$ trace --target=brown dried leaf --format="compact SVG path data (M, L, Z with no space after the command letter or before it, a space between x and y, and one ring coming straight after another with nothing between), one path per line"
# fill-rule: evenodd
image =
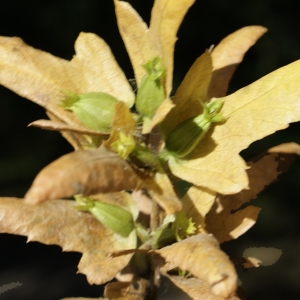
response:
M242 190L240 193L232 195L219 195L218 200L221 204L223 210L216 212L218 203L216 203L207 215L205 220L206 226L206 230L211 233L213 233L220 243L237 238L251 228L255 223L261 208L250 206L240 210L237 210L244 204L251 200L256 198L258 193L262 191L266 186L276 180L280 172L281 165L286 163L284 158L282 155L274 154L270 154L255 162L249 162L250 169L247 170L250 190ZM238 211L231 213L236 210Z
M256 42L267 30L267 29L261 26L248 26L238 30L224 38L213 50L211 54L214 66L212 80L209 89L208 94L208 98L217 97L221 97L225 96L227 91L229 82L233 74L239 63L241 63L243 59L245 54L251 46L253 46Z
M224 298L220 297L217 296L211 293L211 290L209 284L197 278L187 278L179 276L171 276L167 274L164 274L164 276L168 277L174 284L188 295L191 299L196 300L224 300ZM234 296L226 299L230 300L239 300L241 299L236 296Z
M164 173L156 172L153 178L149 177L144 180L144 184L148 189L149 194L153 200L157 202L159 206L163 208L167 214L173 214L181 210L182 206L181 202L174 191L172 184L168 176Z
M31 187L25 195L25 201L31 204L35 204L43 201L68 197L78 194L90 195L99 193L114 192L133 189L137 188L141 183L140 179L125 160L121 159L117 154L109 151L103 146L96 150L80 150L63 156L42 169L35 179Z
M193 223L194 222L197 229L197 233L203 232L205 225L205 216L210 210L214 203L216 196L216 192L212 191L208 189L194 186L192 186L183 197L181 200L182 202L184 212L185 211L188 218L192 218Z
M180 123L189 118L198 115L202 112L202 108L201 104L199 100L205 101L207 98L207 91L211 80L212 72L212 61L209 53L205 52L196 60L186 75L184 79L177 90L175 95L173 101L176 106L167 116L163 124L162 130L167 134Z
M116 282L110 283L105 286L104 295L106 297L111 300L140 300L147 299L149 286L150 285L148 280L144 279L140 279L137 281L132 283L130 282Z
M81 126L75 127L77 126L71 126L66 124L62 122L53 121L49 120L38 120L29 124L28 126L33 126L38 127L44 129L58 131L70 131L81 134L98 135L104 135L106 136L110 133L103 133L86 128L88 127Z
M0 198L0 232L5 233L16 234L28 236L28 241L38 241L45 244L55 244L61 246L64 251L72 251L79 252L83 254L78 267L78 272L85 274L90 284L102 284L114 278L115 275L127 265L132 255L126 255L113 258L109 254L112 252L127 249L131 249L136 247L136 236L134 230L128 238L124 238L114 233L106 228L89 213L79 212L74 207L75 201L61 200L55 200L43 203L37 206L27 205L23 200L14 198Z
M284 143L271 148L267 151L270 153L280 153L295 154L300 155L300 145L296 143L292 142L288 143Z
M195 277L208 283L213 294L220 297L228 298L234 294L237 288L237 277L236 272L232 263L224 252L220 250L218 242L212 235L203 234L199 234L155 251L157 253L165 259L166 264L162 269L163 273L176 267L191 272Z

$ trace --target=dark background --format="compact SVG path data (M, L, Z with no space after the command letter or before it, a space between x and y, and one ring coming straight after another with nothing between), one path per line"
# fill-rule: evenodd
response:
M227 0L217 0L205 1L197 0L188 13L179 31L175 54L174 88L176 88L195 59L213 44L217 44L222 38L241 27L249 25L262 25L270 29L247 54L244 61L238 69L231 83L230 93L285 65L300 58L299 13L298 0ZM287 173L281 176L281 181L271 186L256 199L253 203L263 208L256 225L246 234L239 239L223 246L232 257L241 256L246 247L274 247L283 250L283 255L274 266L251 269L247 272L239 271L243 287L250 299L300 299L300 293L300 227L298 203L300 192L300 165L297 161ZM117 29L112 0L53 0L49 1L21 0L12 0L0 2L0 36L19 36L28 44L66 59L71 59L74 53L73 45L80 31L93 32L106 40L129 79L134 77L129 60ZM84 276L76 273L77 265L81 255L77 253L62 253L61 248L57 246L46 246L35 242L26 244L26 237L0 234L0 286L14 282L20 282L22 286L0 295L0 299L57 299L69 296L99 297L102 293L101 287L88 285ZM71 146L57 133L26 127L30 122L46 117L43 109L30 101L21 98L0 86L0 137L1 141L0 164L0 196L13 196L22 197L40 169L63 154L72 151ZM292 124L287 130L278 132L260 141L255 142L248 150L241 153L245 158L249 158L279 143L293 141L300 143L300 128L298 124ZM148 23L153 0L131 0L130 2Z

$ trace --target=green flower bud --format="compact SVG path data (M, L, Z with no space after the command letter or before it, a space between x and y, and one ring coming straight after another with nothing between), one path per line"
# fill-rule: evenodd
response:
M142 81L138 90L136 98L135 106L138 112L148 121L152 119L156 111L161 104L165 99L165 93L163 85L162 80L165 75L165 70L163 66L162 61L159 57L155 57L150 59L148 63L143 66L147 72Z
M195 117L187 119L174 128L167 137L165 141L165 147L160 155L163 159L166 155L166 154L174 156L179 158L183 158L192 152L204 136L211 126L212 122L219 122L224 120L220 112L222 105L222 100L217 100L207 104L202 104L204 109L203 113Z
M88 211L99 221L107 228L120 235L124 237L128 237L129 235L135 228L134 222L132 214L128 211L118 206L111 204L95 201L88 197L83 197L80 195L76 195L75 198L79 204L76 208L83 211Z
M66 109L72 111L84 125L91 129L96 130L102 132L110 132L110 128L115 109L115 104L119 101L111 95L105 93L99 92L92 92L78 95L74 94L67 94L68 97L62 101L61 106Z

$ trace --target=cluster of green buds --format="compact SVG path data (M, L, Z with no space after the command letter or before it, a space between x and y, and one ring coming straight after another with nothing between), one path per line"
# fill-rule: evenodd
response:
M61 106L66 109L72 111L83 124L89 128L101 132L106 133L110 132L111 128L111 124L113 117L115 109L115 105L118 101L117 99L110 95L106 93L98 92L91 92L77 95L70 93L66 93L67 97L61 101Z
M165 99L165 93L163 83L163 79L165 75L165 69L163 65L162 59L158 57L154 57L147 62L144 66L146 74L143 78L138 90L136 98L135 107L138 112L143 118L145 122L149 122L153 117L156 111L161 104Z
M121 157L128 160L138 167L151 170L156 171L160 170L161 166L159 158L145 145L135 140L131 135L127 135L120 131L118 140L112 143L112 147L115 152Z
M224 119L220 111L223 104L222 100L216 100L209 103L201 103L203 107L203 113L195 117L188 118L173 129L166 138L165 143L165 147L160 154L162 158L169 155L179 158L183 158L192 152L202 139L210 128L212 123L217 122L223 121Z
M187 217L184 211L180 211L179 213L167 215L163 221L162 225L155 230L155 231L151 233L152 239L152 247L155 249L163 247L175 242L181 241L183 239L195 233L196 229L195 225L191 218L187 218Z
M100 222L107 228L120 235L124 237L128 237L131 232L136 228L134 223L133 216L129 211L124 209L119 206L98 201L94 200L89 197L84 197L80 195L75 195L74 197L78 204L75 208L81 211L88 211Z

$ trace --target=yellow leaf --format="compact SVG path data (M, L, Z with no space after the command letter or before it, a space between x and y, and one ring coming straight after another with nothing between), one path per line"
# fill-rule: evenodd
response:
M165 259L166 265L162 268L163 272L177 267L184 271L190 271L195 277L208 283L213 294L214 294L220 297L228 298L235 293L237 286L237 277L235 269L232 263L224 252L220 250L218 242L212 235L202 234L196 235L171 245L155 251L157 253Z
M119 30L125 45L133 67L137 84L139 86L146 72L143 66L145 64L152 58L157 56L161 58L162 54L159 50L159 46L156 42L152 40L149 34L149 30L147 25L141 18L138 13L134 10L130 4L124 1L114 0L117 19Z
M205 188L198 187L196 186L192 186L183 197L182 200L183 209L186 214L188 218L192 218L192 220L195 224L198 233L203 232L205 225L205 216L210 210L214 203L216 196L216 192L211 191Z
M212 294L209 286L210 285L205 282L197 278L187 278L180 276L171 276L166 273L166 274L163 275L165 276L171 280L174 284L188 295L191 299L196 300L224 300L224 298L216 296L217 295ZM232 296L234 297L226 298L228 300L239 300L241 299L236 296Z
M202 100L204 103L207 99L207 92L210 82L212 74L212 61L209 53L206 52L197 59L189 70L184 79L177 90L173 99L175 106L166 117L163 122L161 127L165 135L166 135L174 128L179 124L188 118L196 116L200 114L204 110L199 100Z
M165 86L166 96L170 95L172 89L173 67L173 61L174 49L177 39L176 35L179 27L186 13L195 0L156 0L152 9L149 29L152 40L158 44L161 48L162 57L166 71L166 82Z
M208 98L217 97L221 97L225 96L227 91L229 82L234 72L238 65L242 61L245 54L251 46L253 46L256 42L267 30L267 29L261 26L248 26L238 30L224 38L213 50L211 54L214 68L213 69L213 74L211 83L209 89L208 94Z
M42 169L35 179L31 187L25 195L25 199L27 203L34 204L48 200L64 198L72 196L76 194L90 195L100 193L115 192L137 188L141 184L141 180L131 168L129 164L115 153L108 151L104 146L96 150L85 150L73 152L63 156Z
M122 270L128 263L132 255L125 255L113 258L109 254L116 251L127 249L131 249L136 247L136 236L134 230L128 238L124 238L107 229L90 214L78 211L74 208L75 202L66 200L55 200L43 203L37 206L27 205L23 200L14 198L0 198L0 232L5 233L16 234L28 236L28 241L38 241L45 244L55 244L61 246L64 251L72 251L79 252L83 254L78 267L78 272L86 275L87 279L90 284L102 284L114 278L118 272Z
M212 127L204 138L190 155L185 159L181 159L170 158L169 163L170 168L173 174L198 186L206 187L222 194L233 194L248 188L248 180L246 172L247 167L243 159L239 156L239 152L247 147L253 142L288 126L289 123L299 121L300 117L300 91L298 87L300 84L300 61L296 61L271 73L250 85L226 97L220 99L224 100L222 111L223 116L227 119L225 123Z

